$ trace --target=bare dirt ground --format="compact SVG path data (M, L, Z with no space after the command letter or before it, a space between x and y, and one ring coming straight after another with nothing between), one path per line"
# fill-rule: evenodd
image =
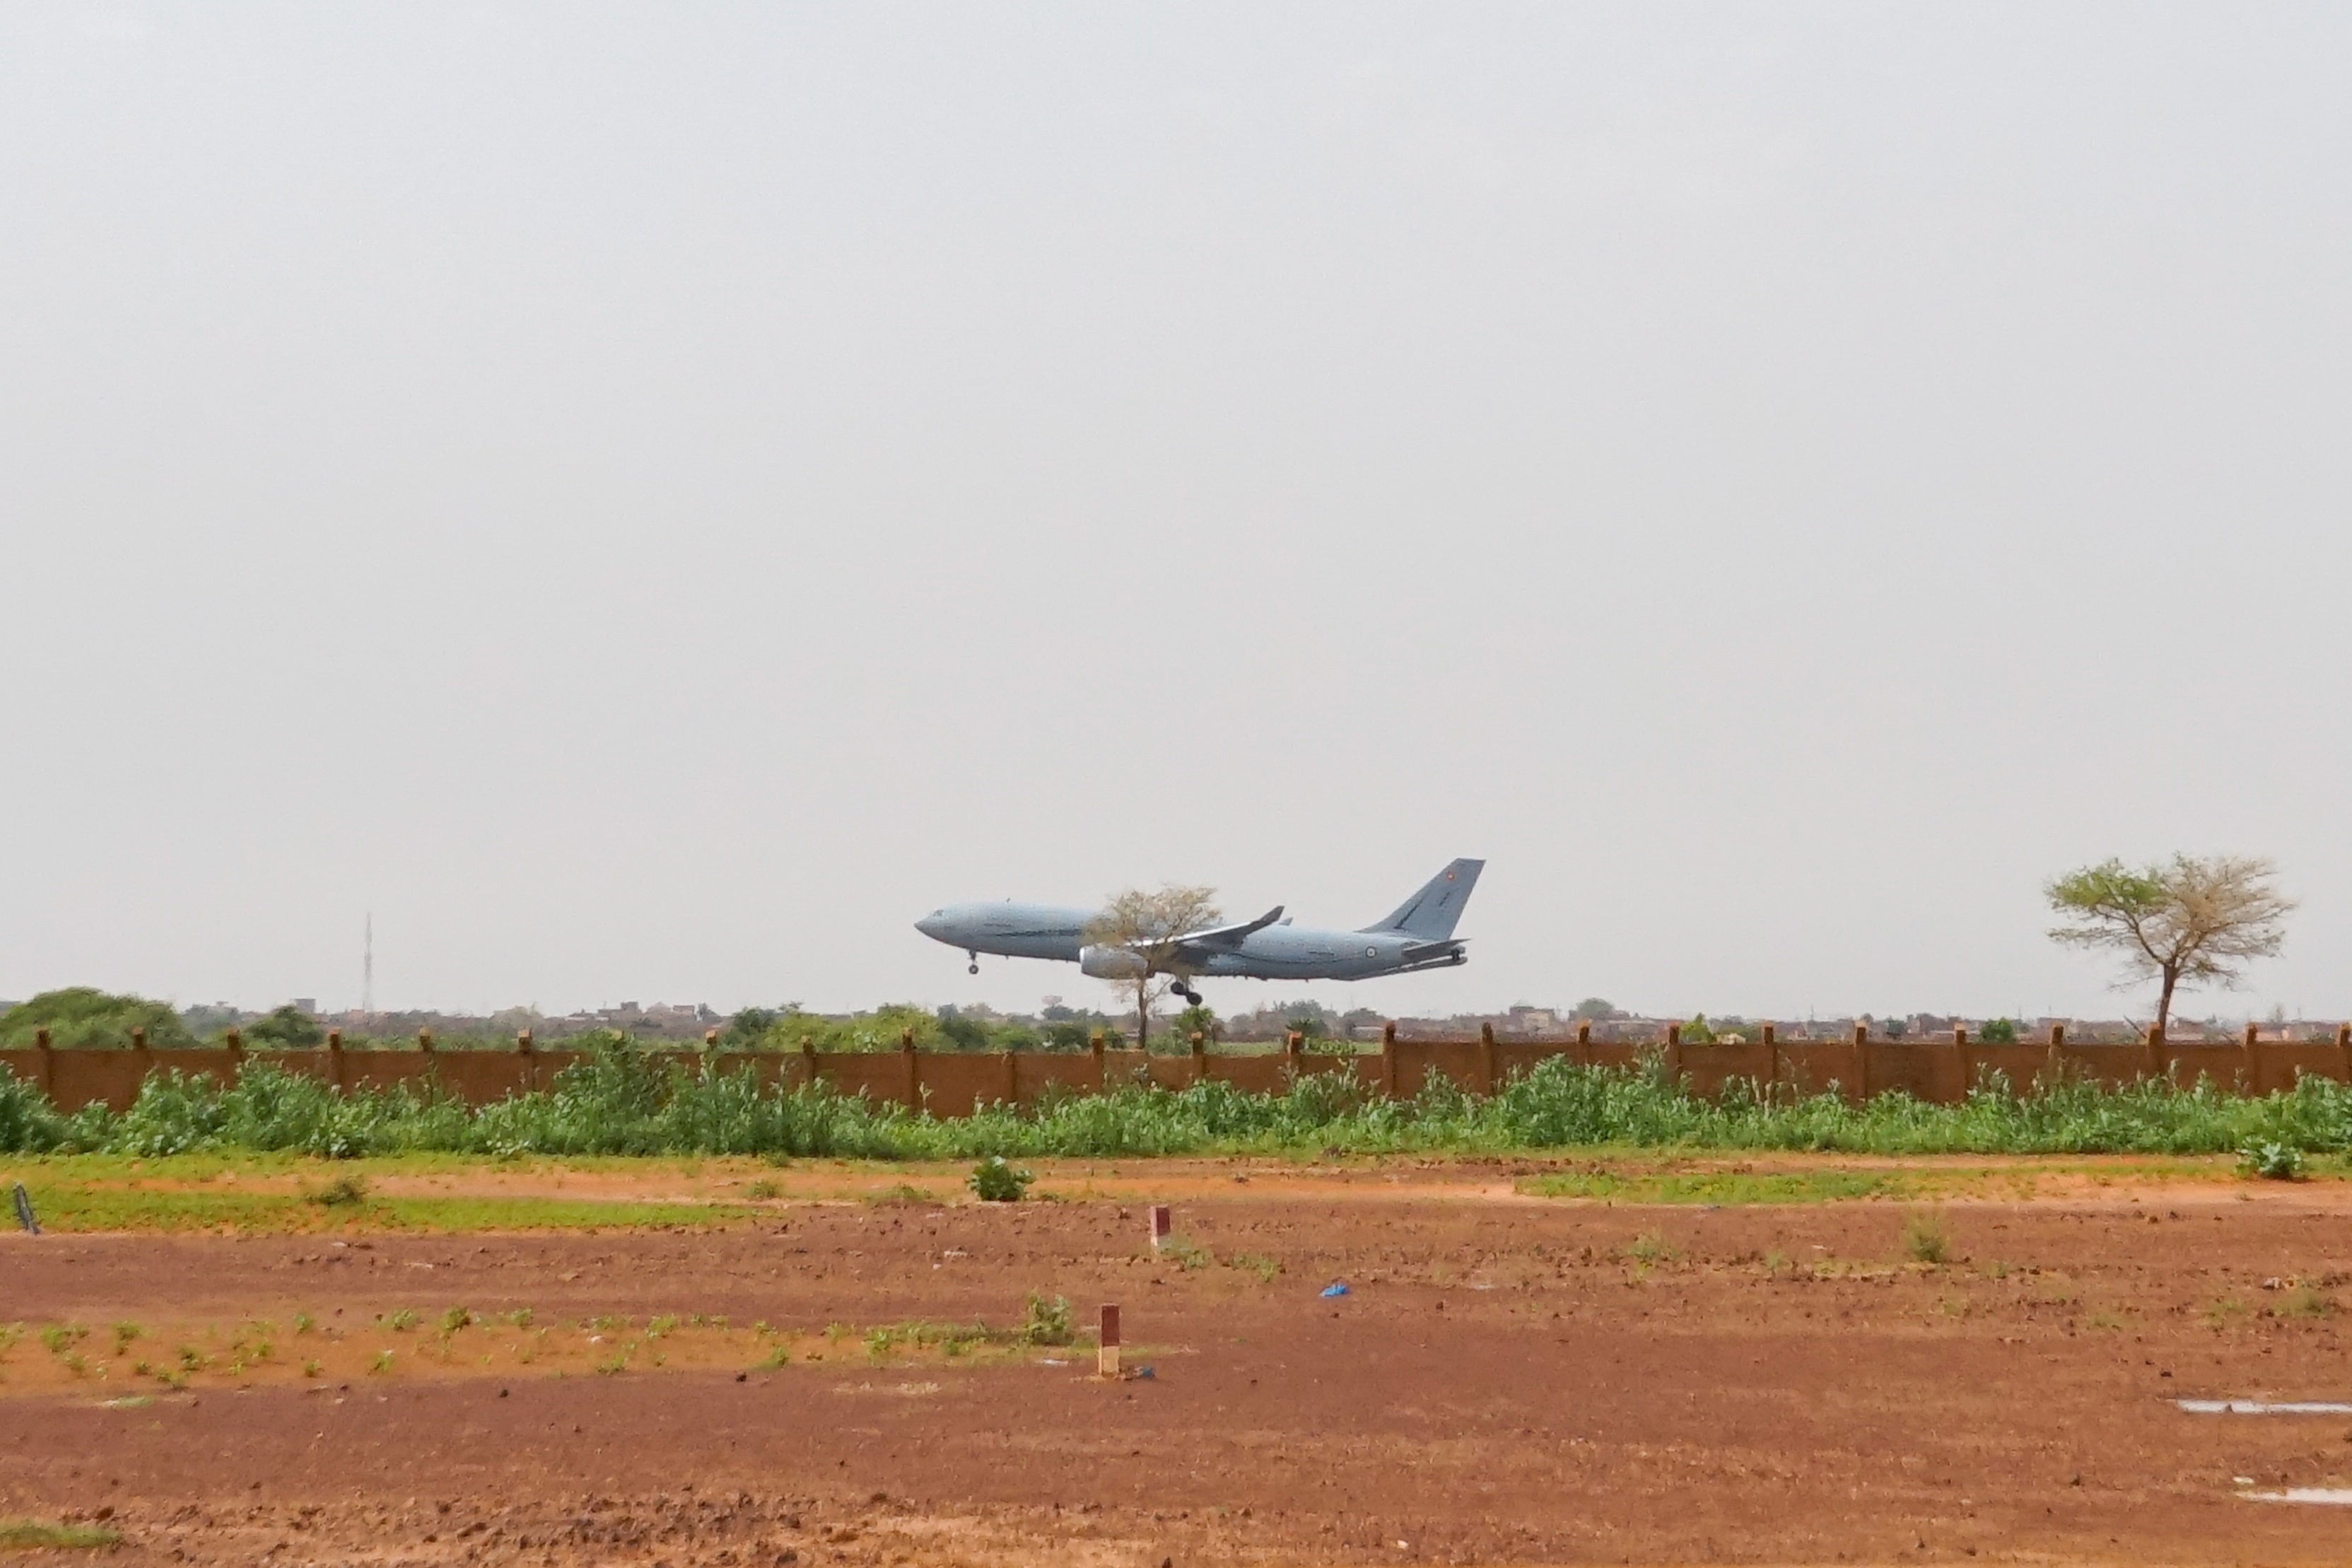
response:
M2068 1561L2341 1562L2352 1553L2352 1510L2251 1500L2259 1490L2352 1485L2352 1415L2190 1415L2176 1398L2352 1400L2340 1304L2352 1308L2352 1237L2340 1184L2234 1185L2212 1173L2074 1173L2031 1201L1972 1194L1934 1210L1948 1245L1941 1265L1911 1258L1902 1231L1919 1206L1879 1202L1714 1208L1531 1200L1523 1163L1314 1172L1199 1161L1041 1171L1064 1200L1010 1205L840 1201L841 1173L796 1166L751 1219L710 1229L520 1235L52 1236L0 1242L0 1321L25 1325L0 1360L0 1516L100 1520L123 1535L106 1558L124 1563L1009 1563ZM1124 1306L1132 1381L1093 1377L1091 1351L1010 1343L1030 1292ZM1154 1256L1141 1205L1170 1196L1184 1247ZM962 1342L868 1334L916 1321L991 1326ZM944 1169L904 1184L951 1191Z

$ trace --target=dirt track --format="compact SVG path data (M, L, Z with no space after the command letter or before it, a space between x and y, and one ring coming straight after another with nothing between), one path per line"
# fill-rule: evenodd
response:
M28 1334L0 1363L0 1515L110 1517L123 1562L1033 1563L2062 1559L2343 1561L2352 1510L2246 1501L2247 1487L2348 1485L2352 1417L2190 1416L2175 1397L2352 1398L2337 1297L2352 1307L2352 1235L2334 1189L2108 1192L2095 1203L1952 1204L1949 1262L1906 1262L1892 1204L1704 1209L1509 1202L1508 1172L1466 1170L1328 1201L1274 1177L1247 1184L1169 1169L1194 1268L1149 1253L1139 1204L1103 1199L1003 1207L776 1204L753 1225L709 1232L511 1237L47 1237L0 1244L0 1321L91 1325L80 1377ZM1123 1303L1141 1381L1099 1383L1079 1351L868 1356L856 1332L911 1320L1016 1322L1030 1290ZM210 1327L205 1366L173 1393L110 1351L108 1325L136 1321L158 1354ZM523 1363L523 1332L480 1321L436 1341L429 1330L454 1305L481 1317L527 1307L549 1352ZM588 1373L591 1321L639 1342L625 1372ZM216 1347L266 1321L271 1353L231 1373ZM755 1321L787 1332L789 1365L756 1371ZM341 1359L306 1380L298 1362L332 1336ZM679 1318L667 1341L642 1341L655 1316ZM397 1343L391 1371L365 1371L376 1346ZM418 1316L397 1342L378 1314Z

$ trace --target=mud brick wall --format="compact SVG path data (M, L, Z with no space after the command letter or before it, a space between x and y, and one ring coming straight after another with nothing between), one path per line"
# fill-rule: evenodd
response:
M842 1092L959 1117L990 1104L1034 1105L1046 1094L1089 1094L1145 1083L1173 1089L1215 1080L1248 1092L1280 1091L1300 1074L1350 1073L1364 1090L1410 1098L1441 1077L1467 1093L1488 1094L1549 1058L1629 1068L1653 1051L1697 1094L1715 1098L1737 1079L1784 1099L1835 1090L1853 1100L1897 1089L1927 1102L1957 1103L1986 1072L2001 1072L2017 1089L2062 1078L2118 1087L2158 1077L2185 1085L2203 1076L2226 1091L2256 1094L2289 1089L2303 1074L2352 1082L2352 1028L2332 1042L2245 1039L2223 1044L2016 1042L1864 1038L1685 1044L1672 1032L1660 1043L1545 1041L1385 1039L1378 1054L1328 1056L1290 1048L1275 1054L1152 1054L1105 1047L1081 1053L725 1052L715 1058L723 1071L752 1070L763 1087L796 1087L819 1079ZM287 1051L209 1047L0 1050L0 1065L68 1111L94 1103L126 1110L150 1074L171 1071L227 1082L261 1062L352 1089L409 1084L483 1106L515 1093L546 1089L578 1054L559 1049L453 1050L322 1047ZM656 1059L696 1063L702 1052L654 1052Z

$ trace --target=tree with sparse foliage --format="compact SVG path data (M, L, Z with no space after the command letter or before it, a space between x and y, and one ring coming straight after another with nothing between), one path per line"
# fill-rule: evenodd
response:
M1087 945L1126 950L1141 961L1135 974L1112 978L1109 983L1133 1004L1138 1022L1137 1048L1147 1048L1151 1007L1192 973L1177 958L1176 941L1184 934L1216 925L1223 918L1212 889L1171 884L1155 890L1132 889L1114 896L1086 928L1081 940Z
M2118 988L2152 979L2159 983L2155 1029L2165 1030L2176 991L2183 985L2236 986L2248 962L2277 953L2284 939L2283 919L2297 906L2273 886L2277 868L2266 858L2221 856L2202 858L2176 854L2170 860L2134 868L2115 858L2053 879L2043 888L2050 905L2070 922L2052 929L2051 937L2064 944L2114 951L2126 968Z
M1609 1021L1621 1016L1618 1011L1606 998L1589 997L1579 1003L1570 1015L1575 1019L1596 1022Z

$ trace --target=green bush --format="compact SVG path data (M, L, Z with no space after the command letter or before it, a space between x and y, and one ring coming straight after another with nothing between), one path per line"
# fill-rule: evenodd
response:
M2275 1142L2248 1144L2239 1152L2239 1166L2242 1173L2252 1177L2273 1180L2301 1180L2305 1173L2305 1162L2302 1151L2290 1144Z
M967 1180L968 1186L983 1202L1020 1202L1034 1177L1029 1171L1013 1166L1001 1156L990 1156L977 1165Z
M0 1049L31 1049L40 1028L48 1028L53 1047L64 1049L129 1047L133 1028L144 1028L148 1045L157 1047L185 1047L195 1043L175 1011L167 1004L132 995L107 994L89 987L71 987L43 993L0 1014Z

